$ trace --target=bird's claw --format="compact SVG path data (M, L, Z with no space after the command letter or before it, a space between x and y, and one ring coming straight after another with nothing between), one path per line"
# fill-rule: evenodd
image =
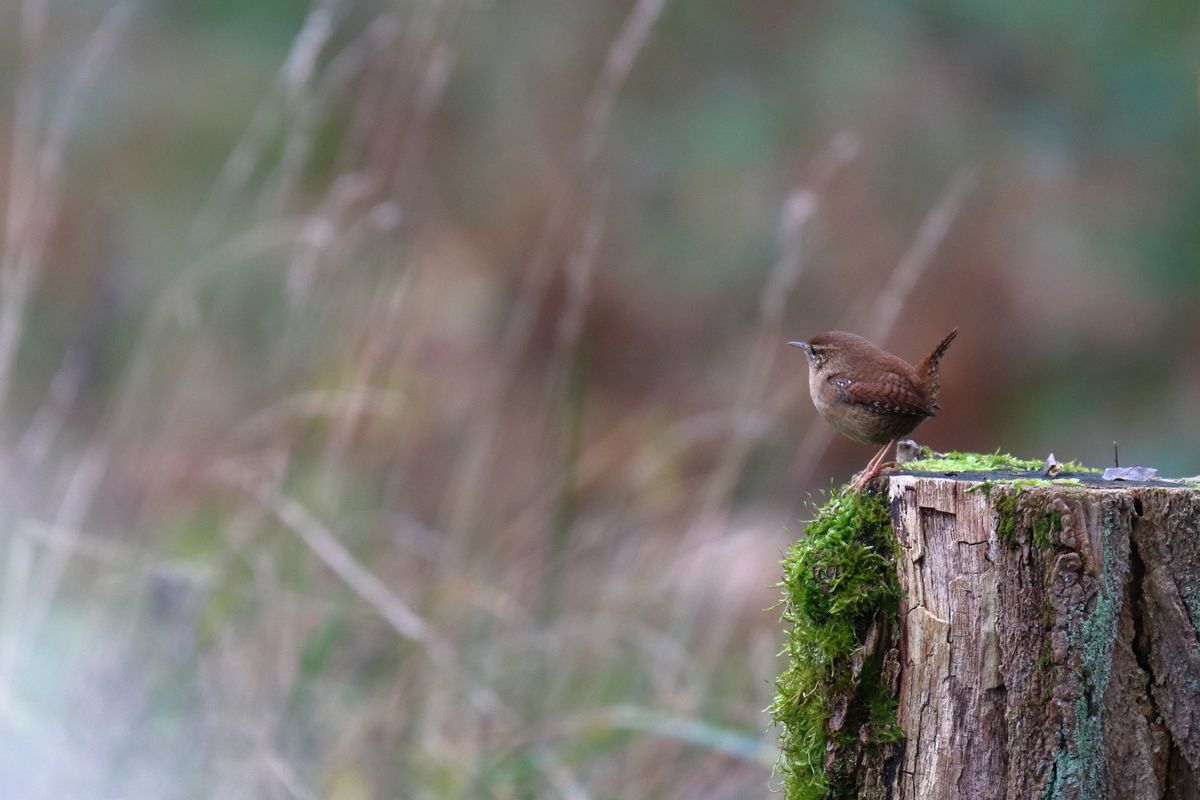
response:
M876 465L863 470L854 475L847 487L847 492L861 493L873 481L882 475L883 471L897 466L895 462L888 462L888 463Z

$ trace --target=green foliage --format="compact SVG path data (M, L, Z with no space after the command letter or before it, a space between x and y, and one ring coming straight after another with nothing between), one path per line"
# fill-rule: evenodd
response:
M1043 471L1044 461L1033 459L1020 459L998 451L988 454L954 451L936 455L926 447L922 458L907 462L903 465L906 470L916 472L933 472L948 473L1010 471L1014 472ZM1088 467L1076 461L1062 462L1063 473L1097 473L1101 470Z
M784 621L790 626L785 651L790 661L776 683L778 694L770 710L781 731L779 768L788 800L842 796L853 788L852 774L835 763L827 773L825 763L829 744L847 744L865 726L870 742L880 744L898 739L899 731L895 723L896 701L881 679L878 659L864 664L856 684L851 675L850 660L860 646L859 637L872 620L897 620L899 589L894 567L894 541L890 527L890 511L884 498L874 493L836 495L828 500L805 530L805 535L791 546L783 559ZM849 703L846 722L834 733L827 726L834 706Z

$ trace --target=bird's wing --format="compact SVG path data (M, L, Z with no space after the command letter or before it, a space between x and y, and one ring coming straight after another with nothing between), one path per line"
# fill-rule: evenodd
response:
M888 413L927 417L932 416L938 405L929 403L924 394L902 375L887 372L873 376L870 381L857 381L843 374L832 375L828 380L833 387L839 400L858 405L879 413Z

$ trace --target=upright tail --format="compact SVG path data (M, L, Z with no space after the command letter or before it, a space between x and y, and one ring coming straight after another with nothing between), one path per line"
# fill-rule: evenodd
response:
M931 404L936 407L940 388L939 373L940 362L946 351L957 335L958 331L957 326L942 339L940 343L924 358L917 364L916 373L923 378L928 392L928 398Z

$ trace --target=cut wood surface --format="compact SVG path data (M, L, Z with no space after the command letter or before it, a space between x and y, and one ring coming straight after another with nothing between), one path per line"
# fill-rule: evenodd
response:
M905 740L892 768L879 769L858 787L856 795L935 800L946 798L1129 798L1200 798L1200 491L1182 486L1060 483L1028 485L902 473L886 479L898 549L897 566L901 587L898 718Z

